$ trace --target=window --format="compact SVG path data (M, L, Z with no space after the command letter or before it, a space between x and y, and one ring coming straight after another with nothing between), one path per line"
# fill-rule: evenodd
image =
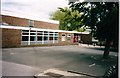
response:
M36 31L30 30L32 31L28 30L22 30L22 43L21 41L22 45L27 45L36 44ZM30 31L30 32L29 33L29 31Z
M29 27L33 27L34 25L34 20L29 20Z
M36 36L30 36L30 41L36 41Z
M53 38L53 32L49 32L49 40L51 40L52 42Z
M53 32L49 32L49 36L52 37L53 37Z
M29 33L22 33L22 35L29 35Z
M30 37L26 36L22 36L22 41L28 41L28 38Z
M22 39L21 44L24 45L30 45L43 44L51 44L58 43L58 32L54 32L42 31L28 30L22 30L22 34L21 32L22 36Z
M48 39L48 37L44 36L44 41L47 41Z
M56 31L55 33L55 37L58 37L58 33Z
M43 33L43 31L39 31L38 30L37 35L42 35Z
M48 34L48 32L46 31L44 31L44 34Z
M42 41L42 36L38 36L37 39L37 41Z
M55 37L55 40L58 40L58 37Z
M30 33L30 35L36 35L36 33Z
M62 34L62 36L65 36L65 34Z
M53 37L49 37L49 40L53 40Z
M46 31L44 31L44 36L47 37L48 37L48 32Z
M22 30L22 35L25 35L23 36L28 35L29 35L29 30Z
M29 34L29 30L22 30L22 32L28 32Z
M67 34L67 39L69 42L71 38L71 34Z

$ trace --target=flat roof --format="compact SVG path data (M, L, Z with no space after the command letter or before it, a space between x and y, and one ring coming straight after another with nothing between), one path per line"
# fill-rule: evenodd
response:
M83 32L71 31L59 30L47 29L36 28L30 27L17 26L4 25L0 25L0 28L6 28L11 29L15 29L28 30L32 30L39 31L43 31L56 32L60 32L67 33L71 33L84 34L89 34L89 32Z
M42 19L38 16L26 14L17 13L10 11L1 10L1 15L14 16L12 17L24 18L32 20L41 21L50 23L59 24L59 21L47 19Z

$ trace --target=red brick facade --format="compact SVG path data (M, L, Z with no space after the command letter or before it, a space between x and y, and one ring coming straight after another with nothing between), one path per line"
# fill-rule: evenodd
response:
M36 21L34 22L35 26L33 27L37 28L50 29L59 30L59 25L58 24L54 24L46 22L38 21Z
M21 45L21 30L11 29L4 29L3 27L2 32L2 47L20 47Z
M10 16L2 15L2 22L6 23L13 26L28 26L29 24L28 20L29 21L30 20L23 18L19 18Z
M20 18L11 16L2 15L2 22L6 23L13 26L20 26L29 27L29 19L24 18ZM34 20L34 28L39 28L50 29L59 30L59 24L57 24L46 22Z

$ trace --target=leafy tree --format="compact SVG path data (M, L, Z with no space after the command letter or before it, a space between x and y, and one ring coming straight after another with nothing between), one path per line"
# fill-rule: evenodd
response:
M58 10L50 14L50 19L62 21L65 16L65 15L62 11Z
M118 27L119 21L118 23L119 19L119 3L117 2L81 2L83 3L79 2L71 2L69 3L71 10L72 8L72 11L76 10L79 11L80 14L82 11L83 15L78 19L83 21L81 21L85 26L89 26L91 29L92 30L91 33L100 40L101 40L101 39L106 41L105 49L104 52L103 57L105 58L109 56L109 52L111 41L113 41L116 48L117 46L118 48Z
M55 20L59 20L60 22L60 29L64 30L68 30L73 31L74 30L83 32L84 31L86 30L82 28L80 28L82 25L81 20L79 20L79 19L81 15L77 10L71 11L71 9L67 8L58 8L60 9L51 14L51 19Z

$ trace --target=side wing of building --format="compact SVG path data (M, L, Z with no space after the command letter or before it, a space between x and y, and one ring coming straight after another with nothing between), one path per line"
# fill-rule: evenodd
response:
M15 16L2 15L1 32L2 32L2 47L14 47L31 46L43 46L60 45L77 44L78 44L79 40L80 37L82 41L83 39L83 43L90 43L92 38L90 34L82 34L78 32L68 31L59 30L59 25L58 23L44 22L46 21L33 20L24 18L14 17Z

